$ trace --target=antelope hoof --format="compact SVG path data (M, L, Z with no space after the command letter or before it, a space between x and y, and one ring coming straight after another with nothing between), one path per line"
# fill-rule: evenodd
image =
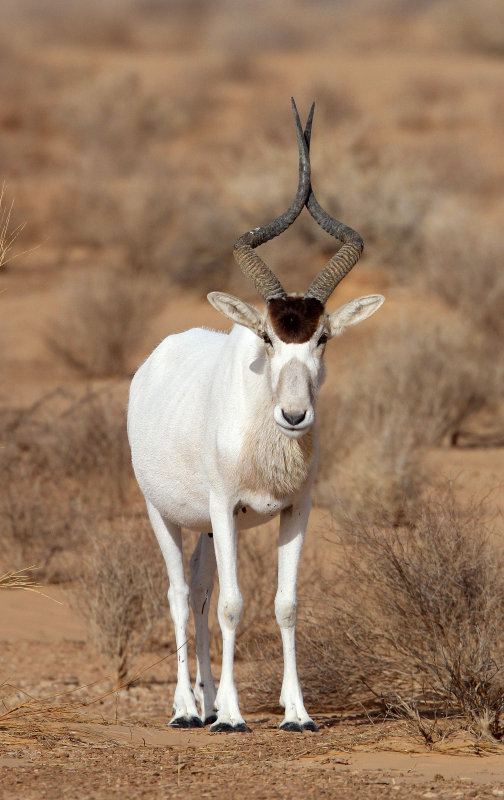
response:
M302 732L303 728L300 723L293 721L287 721L280 724L279 729L283 731L292 732Z
M210 732L224 732L228 733L241 732L250 732L250 730L244 722L233 725L233 724L226 722L215 722L210 728Z
M288 732L298 732L311 731L315 732L318 731L318 726L312 721L314 720L310 720L302 724L298 722L294 721L286 721L282 723L279 727L280 730Z
M182 716L174 718L169 724L171 728L202 728L204 724L201 719L197 716L193 716L187 717Z

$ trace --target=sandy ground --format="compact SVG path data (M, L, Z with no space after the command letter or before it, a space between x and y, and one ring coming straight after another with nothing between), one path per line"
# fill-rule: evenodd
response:
M131 690L112 694L106 668L87 642L85 626L70 606L67 592L52 586L42 594L20 590L4 591L0 596L0 672L4 678L4 709L25 701L17 719L0 717L0 782L2 798L113 797L220 797L224 791L235 797L448 798L490 798L504 796L504 758L497 748L480 746L459 734L430 751L399 721L373 723L372 719L314 715L321 729L315 734L284 734L276 729L282 717L244 707L243 711L251 730L250 734L211 734L206 730L180 731L167 728L173 684L173 654L168 653L160 665L155 653L143 654L143 673ZM38 698L53 698L43 705L28 702L33 690ZM243 665L238 661L237 676L239 685Z

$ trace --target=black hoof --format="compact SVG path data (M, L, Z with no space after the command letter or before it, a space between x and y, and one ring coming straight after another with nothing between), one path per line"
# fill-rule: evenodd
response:
M202 720L196 716L192 716L190 717L178 717L170 722L170 727L177 728L202 728L203 724Z
M204 722L204 726L213 724L217 719L217 715L215 714L213 714L205 718Z
M313 720L310 720L310 721L303 724L302 726L302 730L305 731L311 731L316 732L319 730L317 725L316 724Z
M283 723L279 726L280 730L290 732L303 732L303 727L298 723L293 721L289 721Z
M233 727L233 731L236 732L250 732L250 730L248 726L244 723L239 723Z
M210 732L225 732L229 733L240 732L249 732L250 730L245 723L240 723L233 726L232 724L224 722L215 722L210 728Z

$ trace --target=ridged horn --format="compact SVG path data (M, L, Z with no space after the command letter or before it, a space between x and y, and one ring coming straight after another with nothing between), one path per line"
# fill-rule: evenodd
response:
M243 273L252 280L258 292L266 302L274 298L287 297L286 292L274 274L260 257L254 252L254 248L276 237L286 230L297 218L306 203L310 189L310 176L309 143L304 134L294 99L291 98L296 130L299 152L299 176L297 192L293 201L285 212L267 224L245 233L237 239L234 245L234 256ZM313 117L313 105L312 107L309 119Z
M343 243L342 247L326 264L309 286L304 296L317 298L324 305L338 284L350 271L360 258L364 247L363 239L356 231L337 220L326 212L319 204L310 185L310 189L306 204L308 211L318 224L328 233ZM311 111L306 126L304 135L308 151L310 147L312 121L313 115Z

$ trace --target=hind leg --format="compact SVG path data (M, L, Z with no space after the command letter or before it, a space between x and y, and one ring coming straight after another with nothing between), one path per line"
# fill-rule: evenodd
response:
M189 591L185 578L182 551L182 539L180 527L164 521L155 507L148 502L147 507L150 520L166 563L170 585L168 592L168 598L175 631L177 651L177 684L174 698L173 711L174 716L169 724L174 727L201 727L202 723L199 717L189 675L186 632L189 615L188 595Z
M216 696L216 690L211 670L209 647L208 617L216 567L215 551L211 534L202 533L190 561L190 596L195 626L197 665L197 674L194 692L196 698L200 705L202 721L206 724L213 723L217 718L214 707Z

